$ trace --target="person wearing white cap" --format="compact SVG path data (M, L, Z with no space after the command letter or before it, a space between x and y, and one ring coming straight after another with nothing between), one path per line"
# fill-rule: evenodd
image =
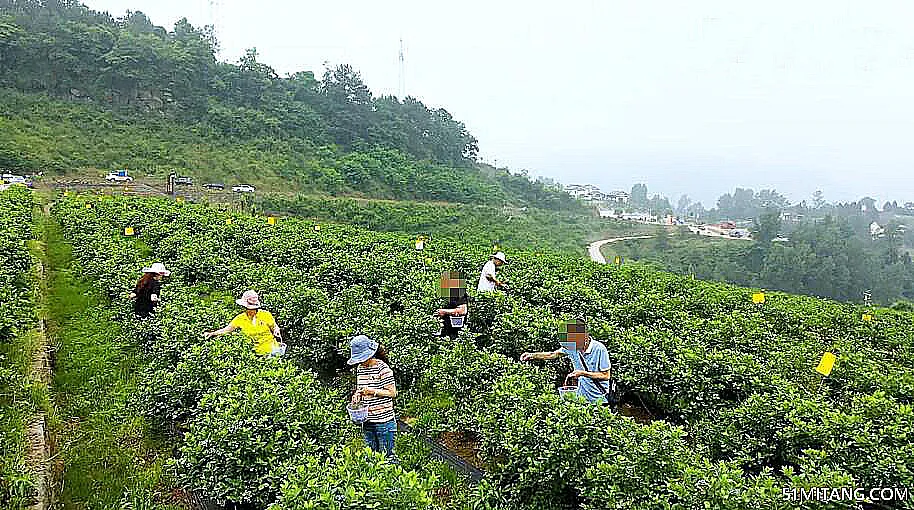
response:
M136 285L134 290L129 296L131 300L134 300L134 312L138 317L145 318L151 315L156 305L160 302L162 279L170 275L170 271L167 270L163 264L158 262L142 270L143 275Z
M503 289L508 288L503 282L497 279L496 274L496 269L506 263L506 258L504 252L496 252L486 263L482 269L477 288L478 292L490 292L496 290L496 288Z
M225 335L239 329L254 342L254 349L257 354L279 356L285 353L285 345L282 341L281 332L272 314L265 310L261 310L261 303L258 295L253 289L244 292L240 298L235 301L238 305L243 307L247 310L239 314L226 326L218 330L203 333L204 338Z

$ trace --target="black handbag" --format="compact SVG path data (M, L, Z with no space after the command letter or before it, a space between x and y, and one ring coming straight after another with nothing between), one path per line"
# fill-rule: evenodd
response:
M610 378L607 382L610 389L605 388L601 381L593 381L603 394L605 400L604 405L617 406L621 400L621 396L615 380L610 375ZM581 351L577 351L580 360L586 371L590 372L591 371L585 360ZM611 371L611 362L610 364L610 373Z

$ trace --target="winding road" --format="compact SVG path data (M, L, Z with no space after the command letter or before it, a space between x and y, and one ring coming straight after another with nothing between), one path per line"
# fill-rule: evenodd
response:
M607 262L601 252L601 247L606 244L628 240L649 239L655 237L651 235L643 235L639 236L630 236L600 240L592 243L588 247L590 259L596 262L604 264Z

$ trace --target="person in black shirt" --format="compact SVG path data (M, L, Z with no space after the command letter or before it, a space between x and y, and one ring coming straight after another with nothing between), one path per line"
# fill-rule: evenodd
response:
M134 312L138 317L145 318L151 315L155 307L161 300L161 294L162 278L171 275L162 263L154 263L151 267L142 269L143 275L130 295L130 298L134 300Z
M442 327L437 336L441 337L447 336L455 340L465 324L468 312L468 297L466 291L466 277L463 273L455 271L442 272L439 295L448 300L444 308L436 310L436 316L442 320Z

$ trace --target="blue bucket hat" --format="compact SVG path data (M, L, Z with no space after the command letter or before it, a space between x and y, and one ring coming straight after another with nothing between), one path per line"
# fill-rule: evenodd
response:
M350 342L351 357L348 361L349 366L359 364L369 359L375 354L379 347L379 343L364 335L359 335L352 338Z

